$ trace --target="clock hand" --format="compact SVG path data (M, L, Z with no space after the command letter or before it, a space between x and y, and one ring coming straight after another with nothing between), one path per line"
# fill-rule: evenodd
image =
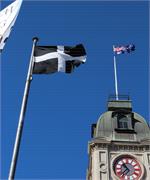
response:
M129 168L125 165L127 164L123 164L123 166L127 169Z
M122 172L122 175L121 176L125 175L125 172L130 170L126 169Z
M128 173L129 171L128 167L124 164L123 165L125 169L122 173L122 176ZM127 171L127 172L126 173L126 171Z
M127 175L130 170L129 169L125 169L127 170L123 173Z

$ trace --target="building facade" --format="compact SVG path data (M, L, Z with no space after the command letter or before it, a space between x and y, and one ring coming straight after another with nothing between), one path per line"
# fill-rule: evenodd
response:
M138 114L132 111L132 102L129 100L109 100L108 103L108 110L100 116L97 123L92 125L92 140L88 144L89 163L87 173L87 180L150 180L150 130L148 125L144 118Z

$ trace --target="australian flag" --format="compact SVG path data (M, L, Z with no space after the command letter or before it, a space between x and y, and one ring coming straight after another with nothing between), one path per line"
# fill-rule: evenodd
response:
M135 45L134 44L130 44L130 45L123 46L113 47L113 50L115 54L119 54L130 53L133 51L135 51Z

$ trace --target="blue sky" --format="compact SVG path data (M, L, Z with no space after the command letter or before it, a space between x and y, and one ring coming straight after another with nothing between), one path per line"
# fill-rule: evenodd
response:
M34 75L31 86L22 139L16 174L16 178L21 179L85 179L88 162L87 146L90 139L91 124L96 122L100 115L107 110L107 102L109 94L114 94L113 54L111 46L133 43L136 45L136 51L131 54L126 54L117 56L117 61L119 88L119 94L129 94L133 102L133 110L142 115L148 121L149 117L148 104L148 76L149 54L148 50L149 44L149 33L148 2L142 1L133 2L127 1L112 1L104 2L98 1L94 2L90 1L84 2L77 1L72 2L32 1L24 1L19 15L14 28L1 56L1 113L1 159L2 163L1 172L1 178L6 179L8 175L20 110L28 66L32 44L32 37L37 36L41 39L37 44L44 45L75 45L79 43L83 43L87 52L87 63L79 67L71 74L57 73L50 75ZM10 1L4 1L2 5L4 7L10 3Z

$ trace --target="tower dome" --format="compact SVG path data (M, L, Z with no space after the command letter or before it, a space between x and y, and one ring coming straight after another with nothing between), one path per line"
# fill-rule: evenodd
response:
M134 112L132 112L132 105L130 100L114 100L112 101L108 101L108 111L102 114L98 120L97 125L96 123L94 127L93 125L93 138L98 138L105 139L108 141L130 141L143 142L146 140L150 141L150 130L148 125L145 119L140 115Z
M145 119L140 115L132 111L132 103L129 99L125 99L121 100L122 99L116 100L110 99L108 102L108 108L106 112L101 115L96 124L92 124L92 140L88 143L89 163L87 174L87 180L126 180L130 179L135 180L150 180L150 174L149 172L150 168L150 130L148 125Z

